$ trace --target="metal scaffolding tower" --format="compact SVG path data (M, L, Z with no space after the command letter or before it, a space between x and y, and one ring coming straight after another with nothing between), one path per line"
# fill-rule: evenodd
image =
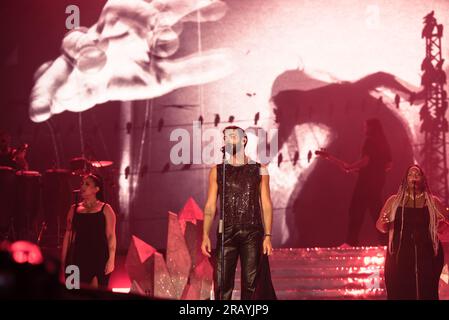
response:
M433 11L424 17L424 26L421 37L426 39L426 56L422 63L421 68L423 72L421 84L423 85L425 101L420 113L421 123L421 131L424 135L424 145L422 151L423 166L427 176L430 185L434 193L441 197L445 204L449 201L448 194L448 177L446 143L446 134L448 131L448 122L445 116L448 107L447 94L444 88L446 81L446 75L442 67L444 62L442 55L441 39L443 34L443 24L437 24Z

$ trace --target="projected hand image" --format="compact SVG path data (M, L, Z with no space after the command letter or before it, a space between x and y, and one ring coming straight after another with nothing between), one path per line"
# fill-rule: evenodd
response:
M207 83L225 77L234 70L230 52L225 49L215 49L176 59L172 58L180 46L180 37L184 22L195 22L218 21L225 15L227 6L219 0L161 0L157 1L133 0L109 0L104 7L97 23L90 28L78 28L67 33L62 42L61 50L62 54L56 59L42 65L35 74L35 84L32 90L30 100L30 118L36 122L47 121L53 114L58 114L66 110L80 112L91 108L98 104L110 101L126 101L148 99L160 96L182 87Z

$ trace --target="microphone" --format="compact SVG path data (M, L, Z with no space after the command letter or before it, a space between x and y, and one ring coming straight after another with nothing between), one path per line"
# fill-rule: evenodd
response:
M80 189L74 189L76 190L72 190L73 195L74 199L73 199L75 206L75 211L77 210L80 194Z
M222 146L220 150L221 150L222 154L222 158L224 162L226 158L226 146Z
M230 155L234 154L234 155L240 150L239 145L228 143L221 147L221 152L224 153L229 153Z

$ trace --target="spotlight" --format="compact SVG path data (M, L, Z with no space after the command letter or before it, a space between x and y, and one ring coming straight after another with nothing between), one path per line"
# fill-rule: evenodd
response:
M400 101L400 97L397 93L395 97L395 98L394 102L395 101L396 108L399 109Z
M257 125L260 118L260 114L258 111L255 115L254 120L254 125L258 126Z
M164 125L164 120L165 119L161 118L158 123L158 132L162 132L161 131Z
M130 174L130 168L128 165L125 169L125 179L129 179L128 178Z
M278 164L277 162L278 166L279 168L283 160L283 154L281 153L279 153L278 158Z
M296 165L299 159L299 151L296 151L294 155L293 162L293 166L297 166Z
M214 122L214 126L217 127L220 122L220 117L217 113L215 116Z

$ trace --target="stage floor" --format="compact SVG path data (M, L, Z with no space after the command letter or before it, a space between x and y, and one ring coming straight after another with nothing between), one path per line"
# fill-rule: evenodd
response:
M384 263L386 247L350 247L344 248L337 247L333 248L293 248L275 249L273 254L270 258L270 264L273 284L279 300L319 300L326 299L335 300L348 299L381 300L386 299L386 293L384 281ZM126 270L125 263L126 256L118 256L116 267L110 279L110 289L117 292L128 292L132 286ZM449 299L447 264L440 280L440 299ZM237 269L233 299L240 299L240 270Z
M359 299L368 300L386 300L386 293L384 279L384 263L386 247L334 247L332 248L289 248L275 249L270 259L270 265L273 284L278 300L355 300ZM126 255L117 255L115 269L111 276L108 289L115 292L125 293L129 292L132 284L125 266ZM440 280L440 300L449 300L449 284L448 265L445 264ZM236 274L233 299L240 299L240 271L238 267ZM57 253L53 249L52 257Z

